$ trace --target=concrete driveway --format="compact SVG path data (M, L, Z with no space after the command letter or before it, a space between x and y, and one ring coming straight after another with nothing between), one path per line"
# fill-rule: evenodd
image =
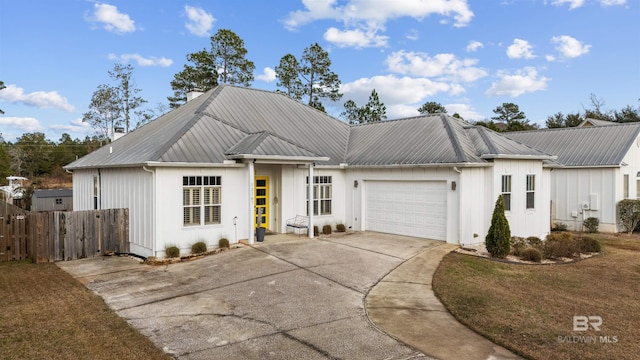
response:
M399 342L375 328L370 322L364 309L364 298L375 284L397 266L424 250L444 243L435 241L365 232L310 240L289 235L266 236L264 243L251 247L243 247L192 261L164 266L148 266L128 257L106 257L58 263L60 267L71 274L104 299L109 306L166 352L181 359L425 359L425 355Z

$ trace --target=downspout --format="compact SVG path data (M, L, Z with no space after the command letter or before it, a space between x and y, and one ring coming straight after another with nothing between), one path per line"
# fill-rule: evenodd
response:
M308 205L309 223L308 228L308 237L313 240L314 237L314 211L313 213L314 205L315 200L313 196L315 183L314 180L314 163L309 164L308 185L309 183L308 190L308 196L309 200Z
M152 211L152 232L151 236L153 240L152 241L152 252L155 257L157 249L156 234L156 208L155 204L156 194L156 190L155 192L156 187L155 170L149 170L145 165L141 168L146 172L152 173L152 198L151 196L152 204L151 203ZM129 236L130 242L132 241L131 236ZM131 227L128 228L131 229Z
M248 214L248 240L249 244L254 244L255 231L254 227L255 209L254 204L255 188L254 190L255 182L255 171L254 164L255 160L248 162L249 182L248 191L249 189Z
M463 213L462 200L462 196L458 195L459 212L458 219L458 234L459 244L460 246L464 246L463 238L462 233L462 225ZM455 172L459 174L458 177L458 183L460 182L460 178L461 170L456 166L454 166L453 169Z

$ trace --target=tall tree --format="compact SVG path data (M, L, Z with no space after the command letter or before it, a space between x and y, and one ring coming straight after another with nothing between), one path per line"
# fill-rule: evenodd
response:
M132 78L134 69L132 65L115 64L113 70L108 72L110 77L119 84L114 88L116 91L117 100L121 108L121 112L124 117L125 132L128 133L130 126L131 113L137 109L143 104L148 102L141 97L136 95L142 90L135 87L133 78Z
M548 117L546 121L546 128L555 128L576 127L582 122L582 118L579 113L563 115L560 111L557 113Z
M211 55L214 60L218 73L220 82L225 83L242 85L248 87L254 79L253 73L255 69L254 63L246 59L247 50L244 46L244 42L239 36L229 29L220 29L215 35L211 37Z
M288 96L297 100L301 100L303 95L303 85L299 76L300 72L300 66L298 61L293 54L287 54L281 58L279 65L275 67L275 71L277 79L276 86L284 88Z
M634 108L629 105L619 111L614 111L614 115L615 121L620 123L631 122L640 122L640 108Z
M27 177L34 177L49 174L52 169L52 152L54 145L51 141L47 140L44 133L37 132L35 133L26 133L19 137L13 146L22 150L22 160L21 169Z
M4 140L0 132L0 179L5 179L6 177L11 175L11 158L9 152L9 146Z
M194 65L187 65L185 64L182 71L174 75L174 79L170 83L171 87L174 92L174 96L168 97L170 109L177 108L187 100L187 93L194 91L200 91L205 92L213 88L218 85L218 73L214 61L209 52L204 50L187 55L187 60Z
M194 65L184 65L182 71L174 75L174 79L170 83L175 95L168 97L170 108L177 108L186 101L186 94L192 91L206 92L221 83L225 83L249 86L254 79L253 73L255 69L254 63L246 58L248 52L244 46L244 41L235 33L227 29L220 29L211 39L211 51L204 49L198 52L187 55L187 60Z
M84 113L82 121L90 124L97 131L99 135L105 138L109 138L115 126L119 125L122 121L122 107L118 100L117 89L109 85L101 84L95 92L93 93L89 107L89 111Z
M377 92L373 89L369 97L368 103L362 107L358 107L356 103L352 100L345 101L344 110L341 114L350 124L362 124L379 122L386 119L386 106L379 99Z
M0 81L0 91L6 88L6 86L5 86L3 81ZM4 114L4 112L1 108L0 110L0 114Z
M343 95L339 91L341 83L337 75L330 70L331 61L327 52L317 43L305 48L300 63L300 74L303 84L302 94L309 97L308 104L312 106L319 103L324 99L329 99L332 101L338 101Z
M502 105L497 107L492 111L497 115L490 119L506 124L506 128L505 131L518 131L529 130L538 128L534 125L529 124L529 120L526 119L524 112L520 111L518 105L511 103L503 103Z
M423 115L444 114L448 113L447 112L446 108L438 102L431 101L429 102L425 102L421 107L417 109L420 114Z

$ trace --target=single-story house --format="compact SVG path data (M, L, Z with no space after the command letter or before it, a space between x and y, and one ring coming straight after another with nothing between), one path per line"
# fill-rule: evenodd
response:
M42 211L73 211L73 189L37 189L32 193L31 204L31 211L39 212Z
M309 215L310 226L343 225L355 231L367 230L441 240L453 244L482 243L488 230L495 202L500 194L505 197L512 235L544 237L550 230L550 173L556 157L519 143L490 130L447 115L422 116L364 125L350 125L280 93L228 85L221 85L65 167L73 173L74 210L129 208L131 251L139 255L164 257L165 246L175 245L187 253L192 243L202 240L214 247L223 236L233 242L243 239L253 242L258 216L271 232L285 233L287 220L300 215Z
M527 145L558 156L557 161L562 167L554 168L551 174L551 182L552 218L554 222L563 223L573 230L581 230L584 219L594 217L599 218L599 230L606 232L618 232L623 230L617 217L617 203L623 199L640 199L640 123L616 123L596 121L588 125L572 128L563 128L509 133L505 136Z

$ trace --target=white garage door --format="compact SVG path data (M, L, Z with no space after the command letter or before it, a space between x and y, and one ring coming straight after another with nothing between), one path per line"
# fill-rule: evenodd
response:
M366 206L365 224L366 230L438 240L446 240L446 203L447 189L445 181L365 181L365 196Z

